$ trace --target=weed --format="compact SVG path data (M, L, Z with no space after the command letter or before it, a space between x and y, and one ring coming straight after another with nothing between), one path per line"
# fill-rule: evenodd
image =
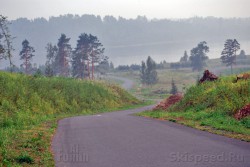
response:
M23 153L16 158L16 159L18 163L25 163L32 164L34 161L29 155L28 153Z

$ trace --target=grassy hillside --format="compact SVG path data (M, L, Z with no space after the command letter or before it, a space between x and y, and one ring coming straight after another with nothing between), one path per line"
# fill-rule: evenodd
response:
M55 129L57 120L64 117L69 116L89 114L94 114L99 112L110 111L118 108L125 107L139 103L140 102L118 86L107 84L100 82L88 81L84 81L62 78L49 78L29 76L18 74L13 74L2 72L0 72L0 158L0 166L21 166L24 162L26 165L45 166L53 166L53 160L50 151L50 143L51 137Z
M249 116L239 121L232 116L240 109L244 106L250 103L250 80L242 80L235 83L235 76L230 76L228 77L223 77L217 81L213 82L206 82L197 86L195 85L191 87L187 90L183 99L178 103L170 108L166 111L153 111L141 113L140 115L145 116L173 121L173 122L177 122L201 129L216 133L225 135L245 140L250 141L250 118Z

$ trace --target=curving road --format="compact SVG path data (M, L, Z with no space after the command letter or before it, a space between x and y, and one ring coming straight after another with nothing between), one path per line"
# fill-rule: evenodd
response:
M90 116L84 116L68 118L59 121L57 132L53 139L52 144L56 166L61 167L195 167L250 167L250 145L249 143L209 133L166 121L155 120L148 118L138 117L131 114L151 109L154 106L148 106L137 109L121 111Z

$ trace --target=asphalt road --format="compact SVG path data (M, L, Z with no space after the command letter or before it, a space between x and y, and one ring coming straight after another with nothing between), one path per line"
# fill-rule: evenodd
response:
M250 167L250 145L249 143L236 140L194 129L166 121L155 120L131 115L131 114L145 110L150 109L151 106L138 109L101 114L102 115L73 117L60 120L57 132L53 140L52 147L55 154L54 158L57 167L183 167L191 167L195 166L200 167Z
M68 118L59 121L58 128L52 142L52 149L54 153L54 157L57 167L197 167L250 167L250 143L224 137L184 126L167 121L163 121L134 116L133 113L151 109L152 105L142 108L130 110L113 112L90 116L83 116Z

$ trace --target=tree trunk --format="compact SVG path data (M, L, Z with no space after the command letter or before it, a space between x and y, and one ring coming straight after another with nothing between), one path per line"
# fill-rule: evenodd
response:
M25 57L25 73L28 74L27 69L27 63L28 65L27 60L27 52L26 50Z
M235 52L235 66L237 64L236 61L236 49Z
M92 80L94 80L94 63L92 59Z
M88 59L88 76L90 80L90 69L89 65L90 63Z
M82 57L82 69L80 68L80 76L82 80L84 78L85 64L84 63L86 63L84 62L84 49L82 48L81 51L83 55L81 56ZM82 71L81 71L82 70Z
M94 80L94 54L92 52L91 56L92 60L91 58L92 62L91 61L92 64L92 80Z
M25 58L25 72L27 75L27 58Z
M82 62L82 70L83 70L82 72L80 68L80 76L81 74L80 78L83 79L84 77L84 70L85 66L84 65L84 59Z
M63 64L62 62L63 67L61 69L60 74L64 76L64 68L65 64L64 60L65 62L64 54L63 52Z

